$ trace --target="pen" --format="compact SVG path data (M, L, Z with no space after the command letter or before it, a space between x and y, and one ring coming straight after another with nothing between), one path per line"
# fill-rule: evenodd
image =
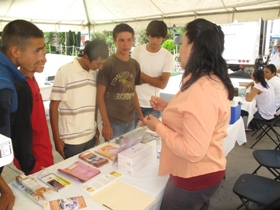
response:
M103 206L111 210L113 210L113 209L106 205L107 204L102 204Z

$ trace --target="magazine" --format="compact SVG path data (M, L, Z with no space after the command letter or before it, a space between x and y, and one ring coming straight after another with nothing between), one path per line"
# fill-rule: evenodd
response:
M39 179L44 183L51 187L53 189L57 191L58 191L72 184L71 183L71 182L66 179L56 175L57 174L51 173L49 174L48 174L40 178Z
M67 167L63 169L58 169L59 172L64 174L69 175L77 179L82 182L85 182L100 173L100 170L91 166L87 165L84 163L80 161L76 161L76 162L68 167Z
M76 210L84 208L88 207L87 206L83 197L84 196L77 196L68 198L60 199L49 201L45 201L44 204L44 210Z
M86 151L79 155L79 158L96 167L98 167L102 166L107 163L109 162L108 159L101 157L99 157L93 153L89 151Z

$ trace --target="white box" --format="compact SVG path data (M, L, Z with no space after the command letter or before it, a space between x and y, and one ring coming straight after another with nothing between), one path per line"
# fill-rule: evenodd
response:
M119 170L125 173L125 174L132 175L133 175L137 173L142 170L146 166L151 163L151 160L150 155L146 157L142 160L142 161L135 165L130 167L130 166L125 165L121 164L118 164L118 170Z
M152 157L152 146L145 144L139 143L119 153L118 154L118 165L126 166L131 167L143 161L143 159L150 158Z

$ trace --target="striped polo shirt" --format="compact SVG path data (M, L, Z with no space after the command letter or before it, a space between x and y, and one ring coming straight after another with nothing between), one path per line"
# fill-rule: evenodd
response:
M95 134L96 126L95 120L96 98L96 83L97 71L91 70L87 71L83 69L76 58L72 62L60 67L55 77L53 87L51 93L50 100L57 100L61 101L59 105L59 127L60 137L66 144L70 144L75 145L84 143L92 139Z

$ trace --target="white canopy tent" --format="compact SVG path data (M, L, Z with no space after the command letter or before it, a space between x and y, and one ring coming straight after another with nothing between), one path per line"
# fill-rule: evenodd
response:
M175 26L183 26L188 22L197 18L205 18L209 20L220 24L233 22L235 20L240 22L251 21L255 21L262 17L265 20L271 20L280 18L280 0L0 0L0 32L9 21L16 19L25 19L34 23L44 31L66 31L111 30L117 23L126 22L136 29L140 29L145 28L150 20L155 19L161 19L165 21L169 27Z

